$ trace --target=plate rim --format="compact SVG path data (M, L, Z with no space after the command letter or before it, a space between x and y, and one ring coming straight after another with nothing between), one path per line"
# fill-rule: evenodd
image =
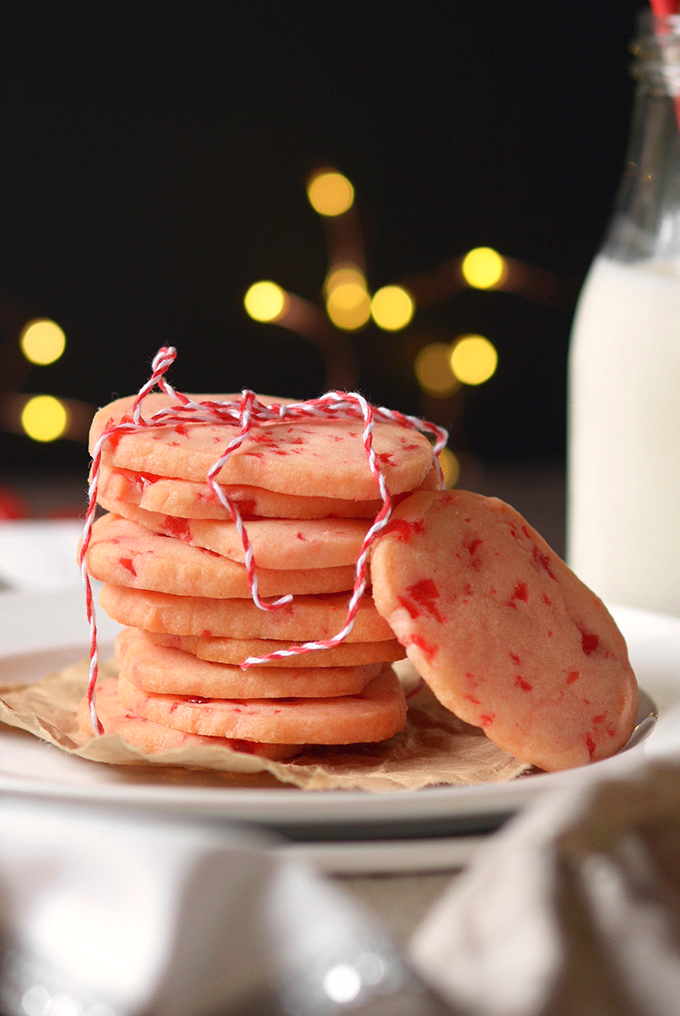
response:
M413 826L417 836L417 826L441 820L462 828L478 820L501 820L544 792L604 776L619 774L636 765L646 754L646 740L611 758L578 769L521 777L509 782L460 786L437 786L414 790L379 792L334 790L307 792L295 787L259 788L199 787L174 785L115 783L72 784L55 780L3 774L0 767L0 792L25 796L146 807L150 805L183 812L278 827L333 827L346 824L368 828L403 822ZM1 592L0 605L11 600L18 615L34 610L39 600L42 605L55 605L66 615L77 606L83 613L82 596L71 593ZM680 618L627 607L611 607L621 624L660 624L675 634L680 672ZM87 639L68 639L72 632L65 623L63 640L52 646L34 643L31 649L7 651L0 630L0 661L66 650L87 655ZM13 729L0 723L0 740L4 729ZM678 702L680 706L680 683L678 679Z

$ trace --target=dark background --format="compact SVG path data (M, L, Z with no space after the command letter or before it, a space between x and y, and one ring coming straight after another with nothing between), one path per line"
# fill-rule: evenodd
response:
M0 389L8 386L19 317L50 316L64 327L69 344L57 364L28 371L20 388L104 404L114 393L130 394L145 380L152 355L162 343L178 346L173 383L187 391L257 390L309 398L323 389L323 367L317 353L303 340L275 326L250 322L242 307L243 292L256 279L271 278L293 291L317 300L326 269L322 223L307 202L303 181L312 166L331 162L352 179L367 240L370 286L374 288L483 244L579 283L599 245L622 168L632 98L627 49L639 5L628 0L555 3L452 0L444 3L68 4L4 4L0 46L0 290L9 309L0 319ZM538 306L512 294L469 291L417 320L409 335L364 330L352 339L361 369L360 386L373 400L412 412L424 411L411 370L413 351L426 333L481 332L494 341L501 358L493 380L467 393L459 446L483 460L557 459L563 453L567 340L573 307ZM85 467L85 448L67 439L42 447L24 437L0 433L0 466L6 470Z

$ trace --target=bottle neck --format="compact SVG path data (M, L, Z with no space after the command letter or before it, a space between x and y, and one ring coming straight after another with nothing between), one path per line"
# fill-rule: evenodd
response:
M640 18L641 29L632 46L633 57L632 74L638 82L625 168L617 196L613 215L602 252L615 260L630 262L643 260L676 263L680 266L680 16L655 18L647 14Z
M630 67L633 78L656 95L680 96L680 15L657 17L646 11L640 15L638 23L639 31L631 45L633 60Z

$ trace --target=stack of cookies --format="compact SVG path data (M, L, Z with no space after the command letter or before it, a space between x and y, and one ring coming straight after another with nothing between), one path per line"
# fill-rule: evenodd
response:
M180 423L115 432L103 445L97 501L109 512L94 523L86 561L89 575L104 582L101 605L113 619L127 626L115 643L121 676L99 682L96 710L106 732L117 732L149 754L193 743L226 744L235 749L278 759L290 757L309 745L335 745L383 741L402 729L407 715L403 692L389 664L405 653L368 593L361 598L352 631L340 645L299 655L285 656L241 670L247 658L267 656L296 643L329 639L344 627L359 551L382 500L363 445L361 420L285 418L256 423L216 476L221 488L241 513L254 554L259 594L266 601L293 593L294 600L274 609L260 610L251 594L242 539L228 512L206 481L208 472L239 431L238 423ZM377 423L372 443L392 495L437 487L431 444L423 435L395 424ZM91 431L91 448L106 429L130 417L134 397L114 401L96 414ZM143 401L146 419L173 402L169 395L154 392ZM81 728L91 733L89 710L84 702L79 713ZM194 401L227 400L232 396L193 396Z

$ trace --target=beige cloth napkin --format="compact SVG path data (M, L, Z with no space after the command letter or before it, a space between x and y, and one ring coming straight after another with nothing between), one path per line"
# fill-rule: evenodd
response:
M409 952L416 969L459 1012L472 1016L674 1016L680 1012L680 766L648 765L631 778L604 781L544 798L495 837L478 854L473 863L437 904L413 937Z

